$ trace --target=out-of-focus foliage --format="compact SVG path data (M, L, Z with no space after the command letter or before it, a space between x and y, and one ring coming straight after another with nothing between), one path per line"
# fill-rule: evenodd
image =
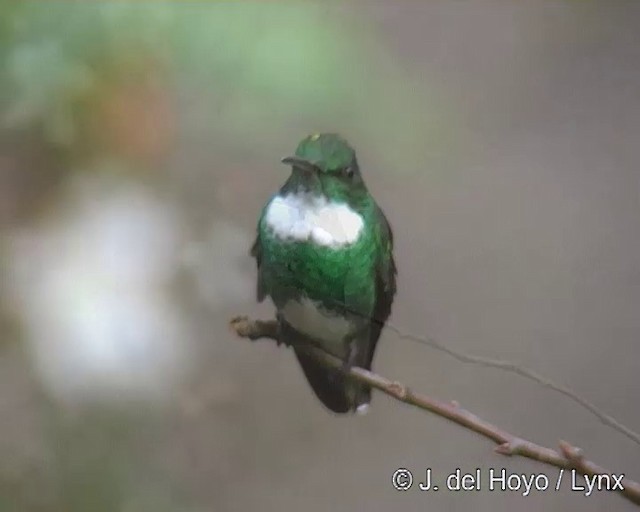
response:
M92 107L92 97L100 94L111 82L116 81L123 75L144 71L149 62L162 60L163 52L162 43L167 40L166 22L168 11L152 4L147 8L125 3L84 4L80 3L53 3L45 5L37 2L29 2L14 10L5 54L6 62L3 84L6 92L3 97L5 126L14 127L40 125L52 143L68 146L85 141L79 140L80 124L86 113L82 109Z
M311 130L341 129L357 139L370 140L381 152L375 156L382 165L400 168L442 151L448 114L425 88L413 88L405 70L400 69L392 57L380 59L387 51L366 26L344 11L344 16L329 16L321 5L306 3L265 4L256 2L222 3L132 2L52 3L27 2L10 10L4 22L6 66L2 66L3 116L5 126L41 125L52 143L61 145L86 144L79 136L83 129L82 123L108 84L127 76L145 75L151 69L162 76L168 86L182 84L183 112L195 114L196 119L186 130L214 143L256 153L273 146L274 126L287 141ZM193 92L203 96L195 108L192 104Z

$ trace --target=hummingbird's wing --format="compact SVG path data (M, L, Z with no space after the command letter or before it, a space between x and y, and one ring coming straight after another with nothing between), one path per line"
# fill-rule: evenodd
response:
M258 273L257 278L257 284L256 289L257 299L260 303L265 299L266 293L263 276L262 265L262 248L259 230L255 240L255 241L251 248L250 255L256 259L257 269Z
M382 330L391 312L392 305L396 291L396 279L397 271L393 255L393 232L385 215L381 208L376 205L376 214L378 218L378 230L380 253L376 266L376 301L370 325L369 354L369 359L365 368L370 369L376 346Z
M368 327L356 339L356 352L351 354L353 365L371 369L377 343L379 339L383 328L389 316L396 291L396 278L397 272L393 255L393 234L388 221L380 208L376 204L375 208L377 236L378 257L375 263L375 289L376 297L374 307ZM371 387L364 385L358 385L355 396L350 398L346 387L350 383L341 381L343 400L346 400L347 407L358 411L365 410L371 399ZM339 398L338 393L333 393L333 399Z

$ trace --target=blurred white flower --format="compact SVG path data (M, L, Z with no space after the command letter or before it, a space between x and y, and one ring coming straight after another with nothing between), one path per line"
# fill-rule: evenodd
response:
M189 346L185 323L169 292L169 286L179 263L181 227L176 213L142 187L109 177L93 175L73 184L63 212L42 227L10 237L8 258L11 298L16 301L39 376L50 391L66 400L137 398L160 398L178 381L187 359Z

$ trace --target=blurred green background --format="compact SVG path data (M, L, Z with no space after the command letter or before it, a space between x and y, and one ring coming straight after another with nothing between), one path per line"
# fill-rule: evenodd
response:
M640 4L633 2L143 2L3 2L0 6L0 511L89 511L364 510L630 510L628 502L605 493L586 499L566 489L524 497L517 493L399 493L390 487L391 472L400 466L446 474L454 470L509 466L512 471L556 473L536 463L494 455L491 444L447 423L378 396L366 418L335 418L316 403L291 354L268 344L254 346L235 339L226 324L237 313L268 317L271 306L254 304L254 263L248 255L260 209L287 175L279 161L308 133L336 130L354 143L369 186L395 227L400 290L391 323L400 331L437 339L469 353L517 361L567 386L638 431L640 386L640 185L639 162ZM453 361L390 330L382 340L375 366L382 373L442 399L453 399L506 429L548 446L568 438L604 466L640 479L639 448L566 399L518 377Z

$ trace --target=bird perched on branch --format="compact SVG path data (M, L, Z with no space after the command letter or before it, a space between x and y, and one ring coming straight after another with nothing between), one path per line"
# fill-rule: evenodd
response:
M376 346L383 327L389 316L396 291L396 269L393 256L393 234L386 217L369 192L363 180L354 149L338 134L316 134L303 139L292 156L281 159L293 169L286 182L264 207L258 223L258 234L251 251L258 268L257 297L260 302L268 295L276 306L280 340L292 345L306 377L318 398L335 413L366 412L370 401L371 389L363 384L348 380L342 372L322 366L301 346L312 344L342 359L345 369L354 366L370 369Z

